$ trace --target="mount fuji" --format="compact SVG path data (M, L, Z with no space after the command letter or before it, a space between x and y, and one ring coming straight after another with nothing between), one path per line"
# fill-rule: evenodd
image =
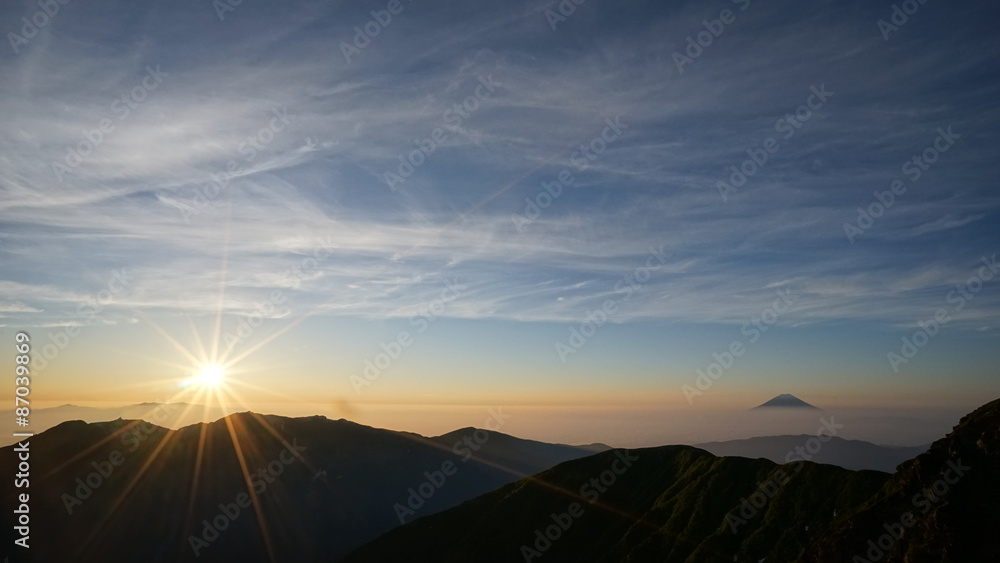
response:
M781 394L754 408L754 409L771 408L795 408L818 409L818 408L790 394Z

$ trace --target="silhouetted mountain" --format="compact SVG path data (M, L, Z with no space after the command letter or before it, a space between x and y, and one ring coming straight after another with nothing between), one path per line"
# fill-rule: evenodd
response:
M818 408L790 394L781 394L754 408L756 409L769 408L801 408L816 409Z
M855 507L878 490L889 476L878 472L851 472L834 466L805 463L782 467L764 459L718 458L702 450L684 445L631 450L614 450L559 465L536 476L513 483L460 506L394 530L344 559L345 563L377 562L393 560L484 563L518 561L567 562L708 562L755 561L767 557L786 562L798 555L800 547L819 531L832 524L834 511ZM775 497L740 516L741 504L758 490L758 482L787 482L773 488Z
M569 459L574 459L602 451L611 450L609 446L602 444L593 444L582 446L571 446L527 440L491 431L487 445L476 452L477 460L488 465L502 466L519 476L531 475L538 472L540 467L549 468ZM471 438L475 444L476 433L486 431L468 426L431 439L450 450L457 444L462 443L458 448L460 451L471 450L465 443L466 438Z
M102 422L121 418L127 420L145 420L164 427L176 429L189 425L217 420L222 417L233 413L236 409L224 410L217 406L210 407L185 403L160 403L149 402L145 403L100 408L66 404L55 407L31 409L31 430L37 434L68 421L80 420L86 422ZM14 420L15 414L14 409L0 410L0 420ZM0 446L16 443L16 438L8 434L2 434L0 438Z
M0 448L0 464L14 469L27 456L29 489L15 476L0 483L0 496L9 508L0 519L10 561L279 562L486 562L513 561L621 563L791 562L992 563L1000 553L998 503L1000 499L1000 400L967 415L952 432L891 475L876 471L853 471L803 460L781 465L765 459L719 457L690 446L603 451L534 442L469 427L435 438L377 429L326 417L290 418L243 413L173 431L142 422L121 420L102 423L67 422L15 446ZM15 495L29 493L30 551L14 548L21 502ZM840 443L831 439L821 449Z
M487 562L515 561L621 563L797 562L982 563L1000 561L1000 537L993 533L1000 523L996 507L1000 499L1000 401L992 402L966 417L949 435L891 475L873 471L851 471L832 466L799 461L779 466L765 459L717 458L702 450L684 446L611 451L563 463L536 476L515 482L457 507L396 529L344 558L344 563L371 563L384 561ZM882 541L886 553L865 551Z
M912 459L927 450L928 446L903 447L883 446L857 440L846 440L835 436L823 437L828 440L822 443L818 450L810 453L810 440L817 437L808 435L797 436L771 436L721 442L714 442L694 445L718 456L756 458L764 458L780 464L791 458L834 465L853 470L875 470L890 473L894 472L899 464Z
M1000 561L1000 513L997 509L1000 498L1000 399L985 405L962 419L948 436L932 444L929 450L901 466L879 493L862 506L840 520L835 528L810 546L801 563L818 563L850 561L856 563L879 561L886 563L934 562L983 563Z
M562 461L594 453L589 450L522 440L495 432L470 428L435 438L371 428L343 420L332 421L323 417L291 418L242 413L208 424L200 424L173 431L142 422L121 420L102 423L67 422L29 439L31 489L15 488L14 479L4 479L0 491L6 509L2 515L4 545L13 546L16 493L30 493L30 551L11 551L11 561L115 561L174 562L181 561L246 562L269 561L269 551L276 561L333 561L400 523L450 507ZM0 464L17 468L18 445L0 448ZM20 559L27 552L33 559Z

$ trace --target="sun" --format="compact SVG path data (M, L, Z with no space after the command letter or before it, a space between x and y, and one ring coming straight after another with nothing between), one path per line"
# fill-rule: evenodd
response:
M217 364L205 364L198 368L191 383L203 388L217 388L225 382L226 376L225 368Z

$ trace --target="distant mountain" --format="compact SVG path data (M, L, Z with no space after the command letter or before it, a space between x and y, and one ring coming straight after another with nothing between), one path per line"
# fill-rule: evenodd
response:
M754 408L756 409L769 408L799 408L818 409L818 408L790 394L781 394Z
M119 420L101 423L67 422L27 440L30 451L30 489L16 489L14 477L0 481L0 499L9 509L0 514L1 536L9 547L18 536L15 527L16 493L30 493L31 554L32 561L269 562L268 551L276 554L274 561L330 562L406 521L441 511L563 461L593 454L592 449L530 441L472 427L434 438L367 427L344 420L329 420L324 417L292 418L242 413L208 424L197 424L174 431L139 421ZM17 468L17 445L0 448L0 465ZM250 491L256 495L262 521L251 502ZM10 563L23 561L13 552Z
M369 563L398 560L448 563L521 561L547 563L718 563L739 562L818 563L916 563L990 563L1000 560L1000 512L1000 399L976 410L922 455L902 464L893 476L875 471L852 471L808 461L779 465L764 459L718 458L702 450L685 446L610 451L563 463L532 477L508 485L449 510L399 527L349 555L342 563Z
M714 442L694 445L718 456L756 458L763 458L781 464L785 463L791 459L804 459L814 462L834 465L852 470L874 470L893 473L898 465L913 458L927 450L929 446L901 447L883 446L857 440L847 440L834 436L824 437L827 442L816 442L816 437L811 435L790 436L771 436L721 442ZM813 444L819 445L817 450Z
M593 444L581 446L571 446L527 440L496 432L490 432L487 444L476 452L476 461L493 467L504 467L508 474L515 475L519 478L537 473L540 467L547 469L569 459L575 459L612 449L604 444ZM467 427L430 439L451 451L455 444L464 443L467 437L475 437L477 432L486 432L472 427ZM461 448L471 451L471 447Z

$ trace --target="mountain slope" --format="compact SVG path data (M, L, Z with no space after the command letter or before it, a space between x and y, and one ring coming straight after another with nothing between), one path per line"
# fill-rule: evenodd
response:
M476 449L486 430L467 427L430 439L449 450L453 450L464 456L474 453L477 460L488 465L502 466L520 478L538 472L540 467L549 468L569 459L575 459L598 452L610 450L609 446L602 444L593 444L582 446L571 446L559 444L553 444L523 439L495 432L489 432L489 437L483 440L484 445Z
M471 429L468 455L454 444L467 436L460 433L434 438L371 428L344 420L332 421L323 417L291 418L242 413L208 424L200 424L172 431L142 422L120 420L103 423L66 422L28 440L30 451L31 555L34 561L124 561L167 562L200 560L252 562L267 561L269 551L280 561L331 561L398 525L401 511L406 520L443 510L562 460L593 454L587 449L525 441L494 432ZM8 509L0 517L6 546L14 545L14 514ZM0 485L4 506L16 507L14 481L6 478ZM0 449L0 464L16 468L16 445ZM250 491L256 495L260 516L252 503Z
M855 507L877 491L889 476L876 472L852 472L831 466L807 463L779 466L767 460L717 457L687 445L631 450L614 450L561 464L538 475L511 484L445 512L396 529L345 558L345 563L405 560L447 562L543 561L548 562L639 562L682 563L747 561L768 558L787 562L797 556L803 544L834 522L833 513ZM740 513L742 502L758 492L758 483L772 483L764 487L774 498L756 497L761 507Z
M1000 527L1000 514L997 509L1000 499L1000 399L985 405L963 418L948 436L935 442L927 452L902 465L876 496L845 518L832 530L809 548L801 563L817 563L848 561L858 563L878 560L887 563L906 563L923 561L967 563L1000 561L1000 537L995 533Z
M838 563L990 563L1000 560L1000 513L1000 401L994 401L965 416L952 432L911 461L904 462L894 475L871 471L849 471L833 466L799 462L778 466L764 459L717 458L702 450L680 446L609 452L566 462L536 476L513 483L447 511L403 526L350 554L344 563L361 563L397 560L447 562L482 561L633 563L757 562ZM595 488L606 477L606 487L596 495Z

